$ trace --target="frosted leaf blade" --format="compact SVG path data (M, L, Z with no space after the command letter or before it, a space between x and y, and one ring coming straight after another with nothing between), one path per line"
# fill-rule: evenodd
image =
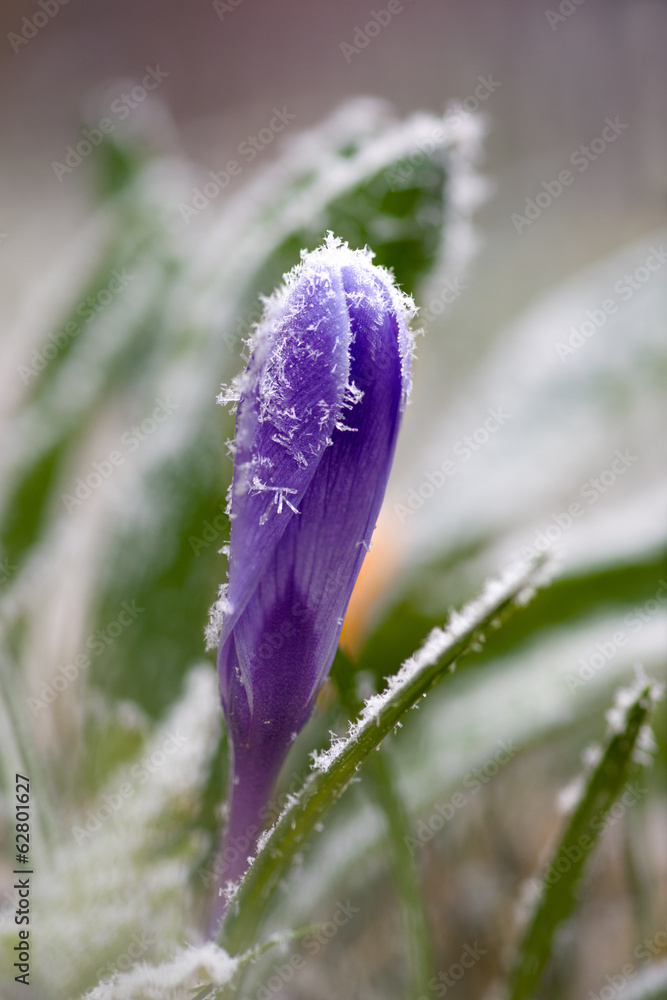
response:
M365 759L394 728L400 720L453 666L460 657L471 650L491 623L527 601L544 579L543 562L533 562L512 568L503 579L490 582L481 596L454 616L448 629L431 634L422 648L391 678L384 692L370 699L346 738L334 738L329 751L318 757L300 792L292 798L273 828L260 840L261 848L241 881L235 886L232 894L233 902L221 927L220 942L232 955L251 945L257 932L258 914L265 906L296 855L302 848L322 817L342 794Z
M578 802L547 868L540 895L521 942L516 960L509 979L508 1000L527 1000L534 995L551 954L558 926L571 915L577 901L576 890L587 860L595 845L611 808L636 766L637 753L657 695L650 683L643 683L634 691L631 702L626 696L609 714L611 734L600 760L585 783Z

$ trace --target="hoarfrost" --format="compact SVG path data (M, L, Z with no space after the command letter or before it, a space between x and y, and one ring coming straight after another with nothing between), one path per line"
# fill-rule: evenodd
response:
M220 720L215 671L207 664L191 670L184 695L140 750L139 761L132 761L113 774L87 812L82 804L80 816L69 816L68 823L75 822L54 845L49 864L49 876L35 884L35 909L40 928L40 959L34 973L60 985L64 993L74 989L84 963L94 968L103 965L111 947L118 945L130 935L150 928L151 940L162 943L197 939L198 929L188 924L191 913L187 876L209 846L195 833L182 837L178 851L162 849L166 817L183 816L184 830L195 816L219 734ZM121 799L121 804L91 832L86 825L91 814L100 816L109 811L108 802ZM94 999L135 997L135 993L109 992L93 994ZM125 783L131 791L125 799L118 793ZM169 762L158 766L159 753ZM82 923L82 914L90 915Z
M602 758L603 751L599 744L591 744L582 752L582 761L585 767L591 770L598 765Z
M430 632L421 648L403 663L399 671L388 680L385 690L368 698L357 721L351 724L346 738L335 737L328 749L317 753L313 760L313 769L326 772L347 746L359 738L362 731L379 722L383 711L402 689L407 688L424 669L435 664L446 651L452 649L461 639L474 634L498 605L525 592L529 579L532 586L541 584L546 578L546 572L543 564L517 562L509 567L500 578L487 581L481 595L458 612L453 612L446 628L435 628Z
M210 613L209 621L205 629L206 650L215 649L218 643L222 626L225 616L229 614L232 610L232 606L227 597L229 583L225 582L219 586L218 594L218 598L211 608Z
M608 726L608 732L610 736L623 732L627 725L628 714L629 710L637 701L644 692L641 703L649 706L662 699L664 692L664 685L652 679L648 678L641 664L635 664L635 679L631 685L617 689L613 707L606 712L605 716ZM633 753L633 759L637 764L646 765L652 763L652 754L655 749L655 741L649 725L645 723L640 729Z
M222 986L230 983L239 966L239 958L233 958L211 941L201 946L182 949L171 961L154 966L143 963L126 973L120 973L86 993L82 1000L163 1000L167 996L172 1000L190 1000L194 988L207 985Z
M296 514L300 513L287 498L287 494L296 494L298 490L288 487L270 486L261 482L256 475L252 480L252 485L249 492L252 495L257 493L268 492L273 493L273 498L265 515L261 516L264 522L268 516L268 511L272 505L277 505L278 508L277 513L281 515L284 503Z
M557 807L560 812L564 814L569 814L573 810L580 800L585 787L585 779L583 775L579 775L567 785L561 789L557 796Z

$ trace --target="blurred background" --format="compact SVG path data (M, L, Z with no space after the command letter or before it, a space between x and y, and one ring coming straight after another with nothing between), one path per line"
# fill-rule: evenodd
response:
M499 83L483 106L493 123L485 147L486 170L497 190L478 217L485 239L475 280L476 294L463 295L456 310L458 336L449 335L447 372L467 353L466 343L487 337L528 301L590 261L661 225L665 210L665 135L662 96L666 70L661 55L666 5L658 0L585 0L568 17L558 13L558 5L527 2L475 3L406 2L403 12L362 51L344 56L340 43L353 44L355 27L365 25L366 9L357 4L244 3L219 13L211 5L70 3L30 38L4 45L2 57L3 111L2 231L7 233L3 250L3 303L14 316L26 286L61 256L89 215L94 183L89 160L59 182L50 167L79 136L82 116L94 91L111 86L115 97L157 63L167 75L155 95L168 109L175 129L169 138L206 172L226 162L246 135L258 132L276 104L286 104L299 130L315 123L346 97L367 93L390 100L402 115L420 107L440 111L448 100L473 96L480 74ZM629 126L609 153L580 175L557 209L517 236L509 217L565 166L572 152L599 135L607 116L618 116ZM8 0L1 13L3 37L19 35L33 8Z
M155 932L141 959L164 959L173 943L198 939L224 786L224 748L202 631L227 565L217 551L228 536L224 497L232 469L223 442L233 434L233 420L214 404L217 387L240 369L241 341L259 315L257 302L329 227L352 243L369 243L423 308L413 393L374 550L354 600L336 677L353 676L359 696L377 688L433 627L512 557L555 547L558 579L394 739L390 752L413 825L463 788L466 807L418 846L434 971L446 974L469 946L485 952L447 996L496 996L520 929L524 887L546 859L562 821L556 795L579 771L581 751L604 735L604 711L637 662L664 679L667 642L665 423L667 252L666 5L663 0L413 0L385 3L222 0L195 3L6 0L0 11L2 167L0 174L0 439L2 474L0 569L6 778L16 762L28 761L38 793L36 851L44 851L41 912L60 899L62 927L43 917L41 977L35 996L74 996L117 968L139 926ZM407 997L404 922L383 843L383 817L362 784L351 792L271 921L323 921L350 894L362 911L311 958L284 996ZM664 706L656 721L657 759L641 801L607 831L589 868L582 905L562 936L543 995L576 998L602 988L646 940L655 941L652 958L666 954L667 868L667 737ZM72 833L125 767L161 749L178 711L194 733L178 778L158 771L148 812L118 813L93 840ZM299 772L342 715L332 682L290 768ZM83 914L90 931L86 957L70 944ZM494 775L471 794L471 769L488 766ZM503 740L519 748L500 769L492 764ZM6 786L2 833L12 834ZM6 911L10 870L0 869ZM53 683L72 662L74 679Z
M355 27L365 25L366 8L355 3L242 3L218 14L211 4L75 3L71 0L28 41L4 45L2 59L3 101L2 231L8 233L3 250L3 301L14 316L27 282L53 264L89 216L94 184L89 161L59 183L50 167L79 136L82 116L94 91L115 85L114 97L158 62L167 75L156 94L169 110L175 130L169 138L206 172L225 162L248 133L257 133L277 103L287 105L299 130L317 122L344 98L366 93L390 100L402 115L419 108L441 111L447 101L473 96L480 74L500 84L482 105L493 123L485 147L485 164L497 190L478 217L485 239L475 280L477 293L463 296L455 309L465 335L449 335L448 372L466 351L465 343L487 336L542 291L601 255L661 225L665 210L665 135L662 96L666 70L661 56L666 5L658 0L584 0L569 17L558 13L558 5L528 2L446 3L411 0L371 44L346 58L340 43L353 44ZM565 166L572 152L599 135L607 116L618 116L630 126L610 152L580 176L557 208L517 237L509 217ZM9 0L2 8L2 37L20 33L33 8Z

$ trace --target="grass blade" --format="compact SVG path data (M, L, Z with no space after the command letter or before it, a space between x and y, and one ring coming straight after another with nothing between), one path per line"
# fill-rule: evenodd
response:
M371 794L383 815L393 874L394 885L402 910L405 927L406 948L410 962L412 992L416 997L428 992L428 983L435 971L429 938L427 915L422 897L420 873L416 858L407 845L407 836L411 831L410 818L396 780L393 762L385 745L367 761L367 773ZM356 716L364 707L355 692L356 666L339 648L332 670L332 677L337 687L340 700L348 718Z
M637 766L637 751L641 754L643 734L659 691L644 678L639 680L635 689L623 690L618 693L616 706L608 715L611 733L601 758L588 778L585 788L543 877L541 893L521 943L509 983L508 1000L527 1000L535 994L552 951L557 927L572 913L577 901L576 891L586 863L603 829L610 809Z

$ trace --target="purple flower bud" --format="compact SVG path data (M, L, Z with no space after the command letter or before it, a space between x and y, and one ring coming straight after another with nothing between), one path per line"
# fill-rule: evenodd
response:
M407 324L415 311L412 301L397 289L390 272L373 265L370 251L352 251L330 234L324 246L303 256L280 290L266 301L264 315L251 341L249 366L219 401L238 401L230 507L229 578L214 609L208 638L214 643L219 629L218 670L230 752L230 808L222 882L239 878L253 853L274 783L290 745L306 721L333 660L350 596L368 547L385 492L401 417L409 392L412 337Z

